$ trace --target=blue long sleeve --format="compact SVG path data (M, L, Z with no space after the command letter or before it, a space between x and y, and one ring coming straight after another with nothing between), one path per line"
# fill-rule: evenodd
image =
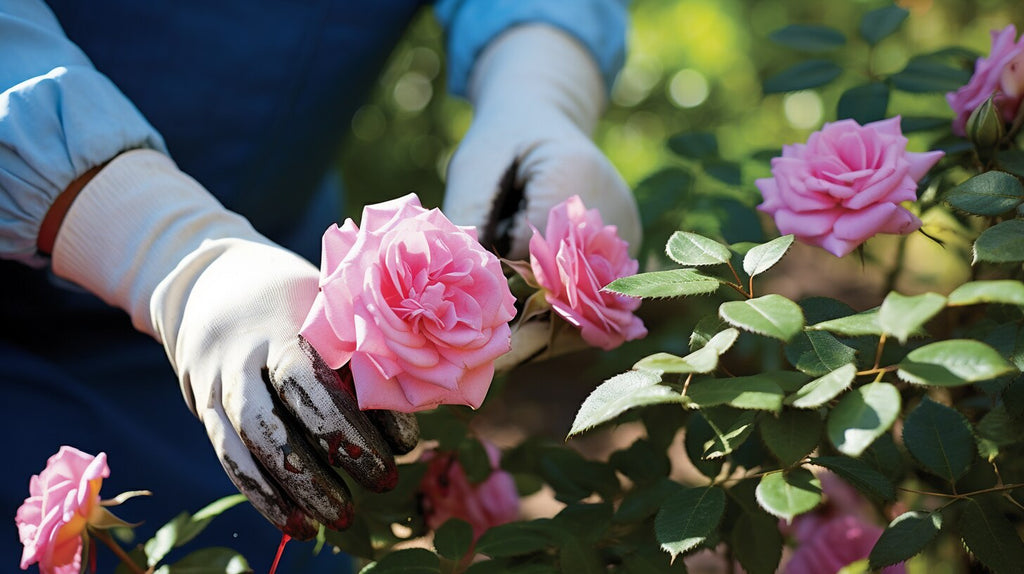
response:
M457 95L465 95L469 75L476 57L489 41L508 28L520 24L534 22L550 24L571 34L591 52L599 66L608 90L624 62L628 0L438 0L435 6L435 13L446 32L449 91Z
M0 171L0 258L18 260L36 267L44 262L36 253L36 240L41 222L54 199L70 182L93 166L101 164L123 150L144 147L166 151L160 136L110 80L96 70L90 61L64 34L54 15L41 0L0 0Z

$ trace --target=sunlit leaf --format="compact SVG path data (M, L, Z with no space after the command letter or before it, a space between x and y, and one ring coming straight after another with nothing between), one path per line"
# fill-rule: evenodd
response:
M687 392L687 396L693 404L701 408L725 405L741 409L749 409L775 411L781 410L784 394L781 388L769 380L755 375L751 376L722 379L706 379L693 382Z
M210 547L195 551L185 556L172 564L164 565L155 570L155 574L247 574L253 572L245 558L239 553L231 548L219 547ZM432 572L439 572L437 569Z
M786 341L792 338L804 328L804 314L797 304L781 295L770 294L760 297L742 301L732 301L724 303L719 307L719 315L732 325L744 330Z
M845 344L830 333L823 331L804 331L796 336L785 348L786 357L795 368L804 373L814 376L822 376L855 361L857 350Z
M822 499L821 485L819 479L808 470L804 468L798 468L787 472L775 472L767 474L760 479L756 491L757 501L768 513L791 522L793 517L811 510L820 504Z
M951 189L945 196L945 201L955 208L974 215L985 216L995 216L1005 213L1014 209L1024 201L1024 188L1018 178L1002 171L987 171L971 178Z
M898 374L902 379L912 383L945 386L957 386L989 379L1015 371L1015 367L1006 361L995 349L979 341L968 339L954 339L935 342L911 351L899 364Z
M716 334L705 346L683 357L679 357L668 353L657 353L642 359L634 365L634 369L642 369L672 373L707 373L717 369L719 356L728 350L738 337L739 333L736 329L730 328Z
M681 231L677 231L671 236L666 245L666 253L671 259L680 264L689 267L694 267L719 264L728 262L731 257L731 253L727 246L716 241L698 234Z
M948 306L959 306L983 303L997 303L1024 306L1024 283L1012 280L986 280L964 283L948 295Z
M681 404L687 401L678 391L660 384L660 376L652 371L637 370L616 375L599 386L583 401L568 436L577 434L604 422L610 421L627 410L640 406L655 404L676 403Z
M725 510L726 497L724 491L715 485L710 487L689 488L679 491L668 498L656 516L655 525L655 533L658 541L663 549L674 557L692 549L705 540L721 520Z
M720 287L720 281L704 275L693 269L673 269L673 270L649 272L617 279L602 289L602 290L634 297L649 298L665 298L712 293Z
M705 442L702 457L708 459L715 459L732 453L743 444L753 431L755 427L756 411L736 409L722 406L702 409L701 414L714 434L713 438Z
M895 292L891 292L886 297L879 310L878 319L879 325L884 332L896 336L901 343L905 343L910 335L920 330L925 323L937 314L944 308L946 301L944 296L934 293L928 293L912 296L905 296Z
M786 398L784 403L797 408L811 409L820 407L837 396L850 386L856 376L856 367L851 363L837 369L804 385L792 395Z
M744 271L751 277L755 276L766 271L776 264L785 254L793 243L795 237L791 234L782 236L764 244L758 245L750 249L744 257L743 262Z
M882 333L878 318L879 309L873 309L856 314L825 321L809 326L810 329L827 331L847 336L881 335Z
M848 456L857 457L892 425L900 411L901 402L900 393L893 385L883 382L876 382L859 387L846 394L832 410L827 421L828 436L837 449Z

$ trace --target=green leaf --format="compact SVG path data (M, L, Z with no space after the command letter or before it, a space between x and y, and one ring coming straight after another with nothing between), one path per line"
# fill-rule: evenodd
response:
M794 49L810 52L819 52L832 50L845 44L847 39L840 31L827 26L794 24L775 31L769 34L769 38L776 43Z
M948 306L960 306L984 303L997 303L1024 306L1024 283L1012 280L986 280L964 283L948 295Z
M642 369L672 373L707 373L717 369L719 356L727 351L738 338L739 332L735 329L729 328L713 336L706 345L684 357L680 357L666 353L659 353L646 357L634 365L634 369Z
M687 392L687 396L697 407L704 408L725 405L740 409L766 410L776 412L781 409L784 394L781 388L767 378L755 376L715 379L709 379L697 380L691 383Z
M205 529L214 518L229 509L247 500L243 494L236 494L221 498L198 511L193 515L183 512L157 530L153 537L145 543L144 547L146 552L148 566L153 566L157 564L174 548L179 547L189 542Z
M902 24L909 14L908 10L892 5L866 12L860 21L859 30L860 34L869 44L874 45L895 32Z
M716 137L713 133L707 132L684 132L670 137L668 141L668 146L673 152L682 157L699 160L718 156L718 146Z
M1024 176L1024 151L1017 149L1011 149L1007 150L1001 150L997 152L997 156L999 167L1010 173L1020 176Z
M744 257L743 262L743 269L751 277L755 276L766 271L776 264L785 254L793 243L795 237L791 234L782 236L766 243L751 248Z
M834 398L850 386L856 375L856 366L850 363L806 384L786 399L783 403L797 408L812 409L818 408Z
M790 466L800 460L818 445L824 425L820 416L817 412L807 411L783 410L777 417L769 416L761 417L760 424L761 437L768 448L779 460L782 466Z
M756 415L755 411L735 409L728 407L714 407L702 409L701 414L714 434L714 438L704 443L703 458L714 459L730 454L738 448L749 436L753 432Z
M609 463L635 483L640 484L655 482L669 475L671 468L671 463L665 451L657 449L648 439L640 438L627 448L613 452L609 459Z
M1015 367L1006 361L996 350L982 342L969 339L955 339L935 342L911 351L899 364L898 376L911 383L944 386L957 386L989 379L1015 371Z
M611 420L628 410L636 407L655 404L675 403L682 404L688 400L671 387L660 385L660 375L650 371L637 370L616 375L599 386L584 400L574 420L569 436L573 436L597 425Z
M195 551L187 555L180 560L172 564L162 566L156 570L154 574L247 574L253 572L245 558L233 549L221 547L211 547Z
M973 249L973 264L983 261L997 263L1014 263L1024 261L1024 243L1021 239L1024 235L1024 219L1012 219L995 225L985 230L975 242Z
M538 523L534 522L513 522L489 528L480 538L475 547L475 551L495 558L523 555L543 550L556 544L556 540L552 535L552 526Z
M468 436L463 439L459 445L457 455L460 464L463 468L470 483L473 484L478 484L484 481L490 476L492 468L489 456L485 448L479 440L472 436Z
M730 548L747 574L774 574L779 565L782 553L783 539L778 527L777 520L760 512L751 512L747 511L739 516L730 534Z
M702 160L702 167L705 173L709 176L728 185L734 186L738 186L742 184L742 167L739 163L715 158Z
M760 479L756 491L756 497L759 504L772 515L784 519L788 522L795 516L811 510L820 504L822 497L820 480L805 468L798 468L787 472L773 472L765 475Z
M763 85L763 92L767 94L787 92L809 89L830 83L842 74L843 69L833 62L827 60L815 59L801 62L786 69L764 80Z
M958 521L958 527L963 543L976 559L990 570L1001 574L1008 573L1019 573L1024 571L1024 545L1013 524L998 510L986 500L967 499L956 504L961 512Z
M434 553L422 548L409 548L388 553L380 560L372 564L372 567L364 568L360 574L366 573L379 574L437 574L441 572L439 558Z
M585 545L574 537L570 537L562 543L559 553L559 564L561 572L566 573L593 574L604 574L606 569L592 545Z
M976 449L970 424L964 416L954 409L940 404L925 397L919 404L906 418L903 428L903 438L906 448L914 458L930 471L949 481L955 481L964 475L973 461Z
M468 431L467 423L454 416L450 408L439 408L434 410L417 413L417 421L419 422L421 438L427 440L438 440L438 449L449 451L456 450Z
M685 487L667 478L662 478L653 484L639 486L628 491L622 500L613 517L613 522L621 524L637 523L654 515L660 509L667 498Z
M901 131L905 134L917 132L935 130L941 128L947 128L950 124L950 119L945 117L919 116L911 116L903 115L901 118Z
M601 290L634 297L649 298L660 298L677 297L712 293L720 287L720 281L702 274L693 269L673 269L673 270L649 272L617 279L606 286Z
M879 309L872 309L856 314L825 321L809 326L810 329L827 331L846 336L864 336L873 335L877 336L883 334L879 322Z
M868 496L886 502L892 501L896 499L895 489L889 479L860 459L841 456L823 456L810 459L810 463L827 468L853 486L858 490Z
M574 533L576 538L591 545L595 543L603 537L607 529L611 526L614 512L612 503L608 502L586 503L577 502L568 505L555 516L553 523L567 532Z
M857 457L893 424L900 410L901 401L899 392L893 385L883 382L875 382L857 388L846 394L832 410L827 421L827 430L829 438L839 451L849 456Z
M933 58L925 57L919 57L910 60L903 70L889 77L892 87L900 90L912 93L943 93L956 90L968 82L971 74L963 69L950 67Z
M440 555L448 559L457 561L466 555L473 543L473 528L467 521L452 517L439 527L436 532L433 540L435 548Z
M873 82L853 87L847 90L840 96L837 107L837 119L843 119L850 118L862 125L879 120L885 119L889 100L890 92L888 85L880 82Z
M985 216L997 216L1012 210L1024 202L1024 188L1018 178L1002 171L987 171L971 178L950 190L945 197L945 201L955 208L974 215Z
M797 370L812 376L822 376L855 361L857 350L845 344L830 333L823 331L805 331L798 334L785 348L786 357Z
M716 478L721 471L723 466L722 460L707 459L705 455L708 445L725 443L718 438L720 428L711 426L700 411L691 414L688 419L685 432L683 436L683 444L687 457L698 471L709 478Z
M942 525L942 516L939 512L932 513L917 511L912 511L903 514L895 518L885 529L869 555L869 564L871 569L879 570L887 566L903 562L918 554L938 535Z
M895 292L890 292L881 305L878 316L879 325L884 332L896 336L901 343L905 343L910 335L920 330L924 324L944 308L947 299L943 296L935 293L928 293L912 296L905 296Z
M541 477L555 490L555 498L561 502L570 503L583 499L596 492L606 499L616 496L621 487L613 469L606 464L585 459L580 453L567 447L545 448L539 461L539 470Z
M717 526L724 514L726 498L723 490L715 486L698 488L687 488L676 493L667 499L655 518L655 534L662 549L669 553L673 558L694 548L705 540Z
M675 231L666 244L666 253L673 261L688 267L696 267L708 265L714 265L728 262L731 257L728 247L712 239L693 233L681 231Z
M355 514L349 527L343 531L338 531L321 527L320 532L323 541L336 547L345 553L367 559L373 559L375 554L367 521L360 513Z
M719 314L725 321L738 328L758 334L788 341L804 328L804 314L797 304L781 295L770 294L760 297L742 301L732 301L724 303L719 307Z

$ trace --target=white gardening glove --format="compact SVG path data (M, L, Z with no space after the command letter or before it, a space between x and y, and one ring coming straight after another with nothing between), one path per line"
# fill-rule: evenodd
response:
M641 229L637 206L632 193L615 168L589 138L605 105L605 89L598 66L586 49L568 34L547 25L531 24L514 27L492 41L478 58L468 83L468 96L475 109L471 127L449 165L443 210L456 224L477 226L482 244L512 258L524 258L531 233L528 223L543 231L550 208L573 195L579 195L587 207L598 209L606 223L615 225L634 253L639 248Z
M318 291L318 269L257 233L244 218L226 210L194 180L181 172L167 156L146 149L123 153L98 173L82 190L65 217L53 249L54 273L73 281L128 312L136 328L157 338L165 346L188 405L203 423L226 473L259 511L285 533L302 539L316 535L316 522L342 529L351 521L352 505L349 493L335 468L343 469L358 482L378 492L393 487L398 475L389 442L397 438L399 451L416 444L415 418L377 413L389 426L386 439L357 406L351 380L330 369L297 333Z

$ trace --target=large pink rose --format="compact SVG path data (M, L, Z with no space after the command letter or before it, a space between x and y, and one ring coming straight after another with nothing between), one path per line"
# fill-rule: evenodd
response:
M16 512L16 522L24 549L21 562L22 570L38 562L41 574L77 574L81 567L82 537L90 515L99 502L99 492L103 479L109 476L105 452L94 457L69 446L62 446L56 454L50 457L44 470L40 474L31 476L29 487L30 495Z
M1002 114L1004 120L1008 122L1014 119L1019 109L1024 93L1024 37L1016 40L1016 28L1012 24L999 31L991 30L992 45L988 58L979 58L976 62L974 72L968 84L955 91L946 94L947 102L956 114L953 124L953 132L964 137L967 120L972 112L994 94L994 102Z
M917 182L944 154L940 151L917 153L906 151L907 140L901 133L899 116L863 125L849 119L827 124L809 137L807 143L784 146L782 156L771 161L773 177L755 181L765 200L757 209L771 214L780 233L794 235L803 242L819 246L841 258L878 233L906 234L918 229L922 223L917 217L901 206L900 202L916 200Z
M537 281L545 291L546 300L558 314L580 329L582 337L588 344L611 350L626 341L643 337L648 333L642 321L632 313L640 306L640 300L602 291L603 287L621 277L636 274L639 262L629 256L627 243L618 236L616 226L604 224L600 214L596 209L587 210L579 196L573 196L551 209L548 218L546 232L543 236L535 228L529 244L531 267Z
M386 409L410 412L432 408L442 404L464 404L476 408L482 403L494 373L494 360L510 349L510 321L515 314L514 301L497 258L477 242L475 229L455 226L440 211L423 209L414 194L364 208L360 228L349 218L340 229L334 224L323 236L320 292L300 332L334 369L350 362L359 405L363 409Z
M512 476L499 468L500 452L494 445L484 441L483 445L487 451L493 471L486 480L478 484L470 483L460 463L454 458L454 454L429 451L420 459L429 464L419 487L427 526L435 530L451 518L466 520L473 528L475 540L489 528L514 521L519 518L519 502L517 490Z

